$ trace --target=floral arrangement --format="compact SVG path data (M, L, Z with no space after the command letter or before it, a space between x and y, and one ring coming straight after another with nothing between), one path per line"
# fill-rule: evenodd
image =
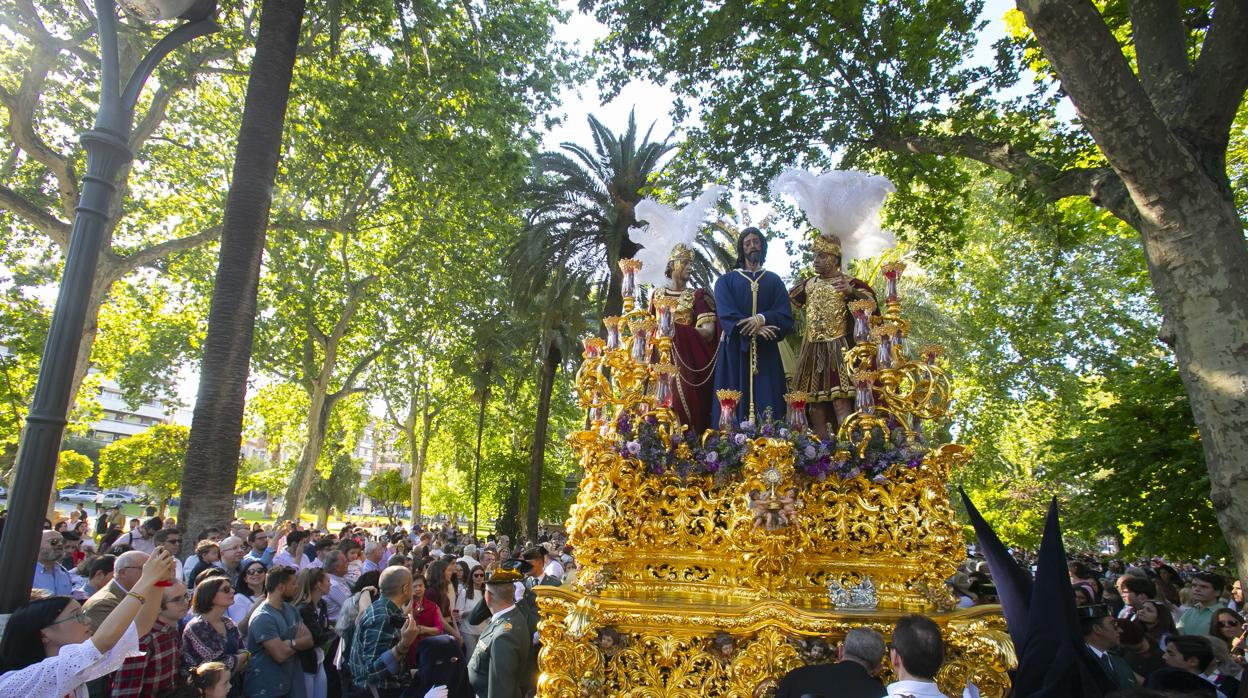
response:
M874 432L862 457L852 447L839 454L835 440L823 441L810 431L790 429L788 425L768 418L760 422L744 421L729 431L709 431L699 442L687 433L678 431L668 434L661 430L659 421L652 413L636 419L625 411L616 419L615 428L618 439L616 450L622 457L638 459L654 475L673 473L684 479L690 475L712 475L717 485L727 481L740 472L752 441L760 437L787 440L793 449L797 473L812 481L823 481L830 476L846 479L862 476L882 485L886 480L886 472L896 464L915 469L922 464L926 449L906 445L903 432L896 428L887 438L879 429Z

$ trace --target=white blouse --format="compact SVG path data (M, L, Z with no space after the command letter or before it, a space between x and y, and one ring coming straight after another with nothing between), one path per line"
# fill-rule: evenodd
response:
M85 683L119 670L126 658L143 655L139 650L139 641L136 626L132 623L112 649L102 654L89 639L82 643L61 647L57 655L47 658L36 664L0 675L0 698L64 698L69 695L75 698L87 698L88 694Z

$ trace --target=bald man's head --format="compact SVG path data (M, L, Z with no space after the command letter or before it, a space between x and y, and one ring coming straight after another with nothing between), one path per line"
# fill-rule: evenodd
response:
M149 558L147 553L132 550L124 553L116 559L114 567L114 580L129 592L142 576L142 568Z
M398 566L390 566L383 570L380 577L379 592L400 607L405 606L412 598L412 574L407 568Z

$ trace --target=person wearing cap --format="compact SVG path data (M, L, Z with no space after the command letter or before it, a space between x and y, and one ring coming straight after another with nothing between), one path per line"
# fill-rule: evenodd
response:
M497 570L487 578L484 601L491 614L490 621L481 634L467 666L469 679L478 698L521 698L530 682L527 676L531 651L530 626L525 616L517 606L513 584L524 579L516 567L507 566Z
M548 549L536 546L525 549L521 554L521 558L531 565L524 583L526 587L531 590L533 586L544 585L561 586L561 579L551 574L548 569L547 559Z
M1134 672L1126 661L1112 652L1120 648L1120 632L1115 618L1106 604L1094 604L1077 608L1082 635L1088 649L1094 657L1097 664L1116 688L1120 690L1135 689L1139 684Z

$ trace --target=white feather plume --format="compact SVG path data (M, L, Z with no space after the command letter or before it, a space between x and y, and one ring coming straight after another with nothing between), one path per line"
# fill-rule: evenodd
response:
M707 213L727 189L722 186L716 185L709 188L688 205L678 210L646 198L635 205L635 218L646 223L645 227L634 227L629 230L630 240L644 247L635 256L643 265L636 278L637 283L657 286L665 283L665 268L672 250L678 243L693 248L698 231L701 227Z
M792 195L808 220L819 232L839 236L842 246L842 266L853 260L872 257L896 244L895 235L880 228L879 212L887 196L895 191L895 186L886 177L853 170L834 170L815 175L805 170L792 168L783 171L771 181L771 193Z

